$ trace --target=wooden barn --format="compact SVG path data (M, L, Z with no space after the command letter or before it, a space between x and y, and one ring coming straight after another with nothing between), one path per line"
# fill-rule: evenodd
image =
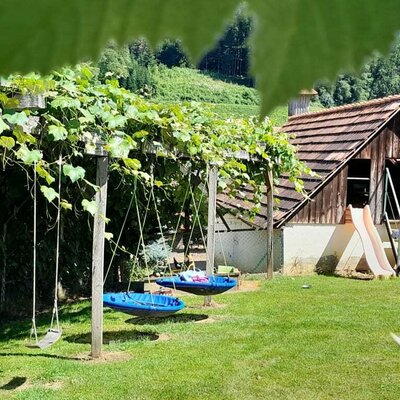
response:
M298 147L299 158L307 163L318 177L304 177L305 188L308 194L308 200L297 192L288 180L283 176L275 194L279 201L274 213L274 268L289 274L303 274L315 271L336 271L345 273L366 268L362 239L357 233L346 212L348 205L359 208L369 205L371 213L390 263L395 264L393 244L390 240L386 222L400 219L395 206L396 200L387 176L389 170L395 190L400 189L400 95L375 100L291 116L281 130L295 136L292 143ZM244 196L232 199L224 195L218 197L219 206L226 211L218 227L227 258L234 264L250 272L262 271L265 266L265 234L267 209L264 203L254 221L247 221L240 216L244 209L249 206L246 197L251 198L251 193L244 190ZM253 251L245 251L254 244ZM249 255L243 257L243 251ZM243 238L243 249L240 243Z

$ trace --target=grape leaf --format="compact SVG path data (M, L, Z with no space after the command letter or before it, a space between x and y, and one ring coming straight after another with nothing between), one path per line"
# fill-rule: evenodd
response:
M9 129L9 126L4 122L2 118L0 118L0 133L2 133L4 131Z
M125 158L123 159L125 166L134 170L138 170L141 168L141 164L139 160L130 158Z
M72 182L73 183L85 177L85 169L80 166L75 167L69 164L65 164L63 167L63 171L64 175L68 176Z
M41 152L38 150L29 150L27 146L25 145L21 145L19 150L16 153L17 158L21 159L25 164L30 165L41 160L43 156Z
M312 88L316 80L324 78L333 80L338 72L359 69L366 57L375 49L385 54L389 49L389 45L394 39L394 33L400 26L400 9L398 0L365 0L361 2L357 0L316 0L248 0L249 8L256 16L257 21L252 41L252 69L257 85L263 95L262 111L264 115L275 106L287 102L288 98L296 96L300 90Z
M217 38L241 1L237 0L206 0L198 1L176 0L83 0L37 0L33 2L16 2L12 0L1 0L0 5L0 46L2 53L0 60L0 73L37 70L44 72L67 63L72 64L87 58L95 59L108 40L115 39L120 43L144 36L154 45L165 38L180 38L188 52L196 59L216 42ZM339 71L359 68L365 57L375 50L386 52L400 24L400 10L397 0L363 0L301 0L247 0L248 10L257 17L252 40L252 70L263 97L262 109L263 113L297 95L299 90L310 88L317 79L324 78L332 79ZM72 104L61 100L52 107L79 107L80 103L76 98ZM13 41L9 40L9 32L13 32Z
M0 147L3 147L10 150L11 149L15 146L15 140L11 137L4 136L0 136Z
M84 210L88 212L93 216L95 215L98 210L98 209L97 205L95 201L90 201L86 199L85 199L83 200L82 201L82 206Z
M110 139L108 143L105 147L106 150L110 152L111 157L120 158L128 158L130 150L135 149L136 143L129 136L125 135L126 136L115 136Z
M63 140L67 137L68 133L66 129L62 126L50 125L48 129L50 134L52 135L55 141Z
M73 206L69 202L64 199L62 200L61 200L60 204L63 209L68 210L72 210Z
M3 115L3 119L8 121L11 124L19 125L22 126L28 122L28 118L24 111L21 112L12 114L5 114Z
M53 183L55 180L55 178L51 176L51 174L44 168L39 164L36 165L36 170L38 174L41 178L44 178L49 185Z
M51 187L41 186L40 190L49 202L51 202L56 198L58 198L59 194L52 188Z
M16 2L12 0L1 0L0 5L0 46L2 53L0 60L0 73L8 73L16 71L27 72L33 70L48 71L52 67L62 66L66 63L74 63L89 58L94 59L109 40L114 39L120 43L144 36L154 45L160 42L167 37L181 37L189 52L198 59L206 47L210 47L215 42L218 33L222 32L227 18L232 17L239 0L203 0L199 1L173 0L37 0L33 2ZM13 41L9 40L9 33L13 32Z

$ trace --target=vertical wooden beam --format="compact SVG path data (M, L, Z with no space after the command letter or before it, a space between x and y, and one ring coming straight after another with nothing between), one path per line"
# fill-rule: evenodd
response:
M208 181L208 189L209 193L208 204L208 215L207 238L207 250L206 271L207 275L212 275L213 273L215 254L215 235L216 213L216 205L217 187L218 171L216 166L211 166L209 170ZM211 305L211 296L206 296L204 300L204 305L207 306Z
M272 172L269 168L265 174L265 178L267 190L267 264L266 269L267 275L267 279L273 279L273 223L274 225L273 218L274 197L273 194L273 179Z
M91 325L92 329L91 336L91 356L96 359L101 355L103 338L103 286L104 264L104 242L105 222L107 199L108 162L108 156L97 157L97 166L96 183L100 188L95 198L98 208L97 212L94 217L93 240L92 269L92 321Z

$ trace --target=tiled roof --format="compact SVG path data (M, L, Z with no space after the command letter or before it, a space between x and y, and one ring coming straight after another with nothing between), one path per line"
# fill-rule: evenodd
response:
M320 177L303 177L306 191L310 197L314 196L323 185L327 178L335 175L341 167L372 140L400 109L400 95L396 95L366 102L347 105L291 117L280 130L296 137L290 141L298 147L298 155L301 161L305 161L310 168L317 173ZM276 196L280 201L278 208L275 212L274 217L275 222L280 225L292 216L293 210L297 209L305 201L304 197L295 191L293 186L284 175L277 188L278 192ZM250 187L243 190L244 195L232 199L222 193L218 199L220 205L229 209L239 211L250 207L251 203L245 200L252 197ZM266 227L266 204L262 204L260 211L253 223L259 227Z

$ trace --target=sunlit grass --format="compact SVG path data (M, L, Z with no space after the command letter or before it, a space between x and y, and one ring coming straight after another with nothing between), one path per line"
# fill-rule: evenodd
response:
M90 305L88 301L62 308L63 339L45 352L26 347L30 324L28 320L22 322L6 324L0 328L0 388L0 399L270 399L397 399L400 395L400 347L388 336L391 331L400 332L400 314L397 302L400 285L399 280L379 281L360 281L320 277L279 278L271 282L264 282L261 291L225 294L214 298L225 307L201 309L202 299L198 297L185 297L188 307L182 312L164 320L156 321L138 319L106 309L105 316L105 351L125 355L112 361L96 363L74 359L90 352ZM40 319L40 329L43 334L48 323L48 315ZM301 289L304 283L310 284L312 289Z

